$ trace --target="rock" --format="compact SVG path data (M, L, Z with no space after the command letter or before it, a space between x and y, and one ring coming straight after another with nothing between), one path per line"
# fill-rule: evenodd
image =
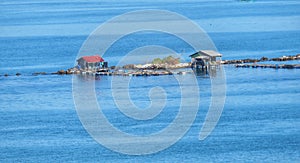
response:
M61 75L66 74L66 71L64 70L60 70L56 73Z
M227 60L223 60L219 63L224 64L228 64L228 61Z
M34 72L36 73L31 74L35 76L40 75L46 75L48 73L44 72Z
M181 71L176 74L180 75L184 75L188 73L184 71L183 71Z
M295 68L294 67L294 65L283 65L282 68L291 69Z
M69 70L65 72L67 73L65 74L71 75L69 74L73 74L73 72Z
M270 60L266 57L263 57L259 60L262 61L267 61Z
M244 63L250 63L259 62L259 60L255 59L246 59L242 60L243 62Z
M75 73L73 74L80 74L80 71L78 70L73 72Z
M124 65L123 68L126 69L134 69L135 67L135 65L133 64L127 64L129 65Z

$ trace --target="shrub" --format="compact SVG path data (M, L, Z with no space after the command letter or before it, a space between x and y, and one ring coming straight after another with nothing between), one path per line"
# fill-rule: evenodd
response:
M159 58L155 58L152 62L152 64L162 64L164 62Z
M158 58L155 58L152 62L152 64L165 64L174 65L180 63L180 58L174 58L173 56L169 56L162 59Z

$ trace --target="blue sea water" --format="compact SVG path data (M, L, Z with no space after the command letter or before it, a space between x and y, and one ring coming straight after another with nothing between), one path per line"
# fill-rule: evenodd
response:
M179 13L194 21L205 30L223 55L223 59L258 58L265 56L270 58L285 55L294 55L300 53L300 1L292 1L268 0L245 2L231 0L178 2L174 1L146 1L142 3L134 0L124 2L112 1L55 1L47 0L5 1L0 1L0 76L0 162L7 162L145 162L276 162L300 162L300 104L299 69L237 69L233 66L225 66L226 78L226 100L223 113L218 124L209 137L200 141L198 137L209 107L211 92L210 77L198 77L201 98L200 107L195 121L185 136L172 146L158 153L148 155L134 156L116 153L97 143L87 132L82 125L76 113L72 92L72 76L41 75L37 76L32 75L33 72L52 72L74 66L78 51L90 33L99 25L119 14L140 9L163 9ZM97 98L108 120L122 131L139 135L147 135L161 130L171 123L178 112L180 93L179 86L173 76L160 76L131 78L129 86L131 99L138 107L145 108L150 104L148 93L151 88L159 86L165 90L168 97L165 110L153 120L143 122L130 119L121 114L114 103L110 87L112 77L101 77L95 81ZM110 65L115 65L128 52L140 46L155 44L168 47L181 54L182 59L187 60L193 50L183 42L169 35L154 33L150 34L137 34L123 38L104 54ZM19 71L22 76L14 76ZM5 72L12 76L4 77Z

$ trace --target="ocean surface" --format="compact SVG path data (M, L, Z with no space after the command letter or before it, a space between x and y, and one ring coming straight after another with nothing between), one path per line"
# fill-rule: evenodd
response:
M204 140L198 140L199 132L204 122L211 100L211 79L207 76L198 76L197 80L200 91L200 106L194 122L189 130L178 142L166 149L154 154L134 156L118 153L108 149L95 141L83 127L76 112L72 91L72 76L46 75L33 76L33 72L55 72L61 69L67 69L74 66L80 48L91 32L101 24L114 17L127 12L145 9L161 9L178 13L192 20L206 32L225 59L260 58L264 56L271 58L300 54L300 1L262 0L243 2L234 0L194 1L179 2L171 0L154 2L150 1L139 2L133 0L121 2L116 1L50 0L26 0L21 2L16 0L1 0L0 5L0 146L0 162L7 162L177 162L181 161L188 162L300 162L300 71L296 69L237 69L232 65L224 66L226 77L226 99L223 112L217 125L211 134ZM130 134L145 135L156 133L168 126L177 115L180 103L180 85L173 76L132 77L128 85L130 98L136 106L143 109L151 104L148 94L152 87L161 87L168 96L164 110L153 120L139 121L127 117L118 110L112 95L111 83L113 76L102 76L94 80L97 100L109 122L122 131ZM189 55L195 52L185 43L169 34L151 33L136 33L121 39L102 55L108 61L110 66L115 65L129 52L141 46L156 45L167 47L179 54L182 60L189 61ZM130 77L115 77L121 81ZM115 87L119 92L124 88ZM22 76L14 76L18 71ZM188 74L182 77L188 78L192 75ZM287 63L300 63L300 60ZM81 82L92 82L88 79ZM4 74L11 75L6 78Z

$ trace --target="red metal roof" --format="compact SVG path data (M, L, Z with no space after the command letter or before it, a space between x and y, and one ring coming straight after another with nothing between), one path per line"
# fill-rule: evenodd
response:
M105 60L103 58L98 55L94 55L96 56L85 56L81 58L83 59L87 62L91 63L98 62L102 62Z

